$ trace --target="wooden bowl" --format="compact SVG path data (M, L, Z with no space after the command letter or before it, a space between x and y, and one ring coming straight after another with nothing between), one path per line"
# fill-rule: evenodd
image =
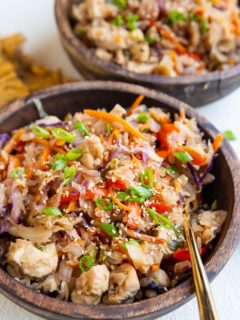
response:
M79 3L81 0L55 0L55 13L57 25L62 43L73 64L84 77L89 80L99 79L106 80L120 80L143 85L155 89L157 89L184 101L194 107L201 106L219 99L228 94L240 86L240 65L237 65L226 71L222 72L217 71L204 75L196 75L184 76L173 78L157 75L145 75L132 72L114 63L104 61L97 57L92 49L88 48L74 33L71 24L69 16L70 8L73 3Z
M129 84L113 82L81 82L56 87L48 89L17 101L3 108L0 113L0 131L9 133L13 130L26 125L39 118L33 99L40 99L46 112L62 117L68 112L75 113L85 107L93 108L106 107L109 111L117 102L127 108L140 93L145 96L144 102L150 106L162 107L172 114L179 111L179 105L185 107L187 116L196 118L200 127L205 134L205 138L212 139L217 133L216 128L204 118L187 105L164 94L137 86ZM38 293L26 287L15 280L8 274L0 268L0 292L13 301L30 311L45 318L52 319L130 319L154 319L175 309L185 303L193 297L194 291L192 280L188 279L169 291L154 298L124 305L114 305L110 306L102 305L92 306L80 305L57 300L48 296ZM217 180L205 190L205 200L209 203L216 199L219 207L228 211L227 219L220 234L216 240L212 250L208 252L204 258L206 268L210 281L216 276L229 259L235 247L240 234L239 173L239 167L237 157L228 142L224 141L214 165L213 171Z

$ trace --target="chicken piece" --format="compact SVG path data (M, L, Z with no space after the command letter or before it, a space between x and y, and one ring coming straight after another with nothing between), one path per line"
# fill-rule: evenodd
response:
M154 69L154 73L166 76L172 77L176 77L177 75L176 71L174 69L174 64L172 60L168 55L164 55L164 56L160 62Z
M171 281L169 277L165 271L161 269L156 270L158 271L153 272L149 272L146 277L141 278L140 283L142 288L143 287L147 287L147 288L160 291L161 290L165 287L170 287Z
M145 274L150 270L151 265L155 264L159 264L162 260L163 256L162 249L160 245L151 244L147 244L143 247L135 245L130 244L126 244L127 249L130 257L134 265L134 267L142 273Z
M125 29L120 27L116 28L113 29L113 27L107 26L91 26L87 32L87 36L92 42L96 44L96 46L107 50L114 51L120 49L127 49L128 47L128 31Z
M223 224L226 218L227 214L227 212L222 210L218 210L216 211L205 211L199 214L198 215L198 220L200 224L200 225L204 226L208 228L210 227L214 227L215 229L219 230L220 228Z
M86 0L86 6L87 14L90 19L95 19L113 17L117 15L118 11L118 7L110 3L108 3L104 0Z
M112 272L111 273L110 277L109 290L106 296L104 296L103 302L107 304L119 304L123 302L125 302L132 299L137 293L140 288L140 285L138 277L134 267L127 263L124 263L117 268Z
M148 44L146 43L140 43L135 45L130 49L133 56L133 60L137 61L138 62L148 62L150 55L150 48Z
M139 15L141 19L151 20L152 19L157 19L157 18L159 15L159 8L158 1L154 0L143 0L139 1L141 2L139 7L138 14Z
M86 137L79 147L83 152L83 155L80 160L83 165L88 169L97 169L102 165L104 149L99 137L95 136L91 136L93 137Z
M102 294L108 290L109 280L110 273L106 266L107 265L97 265L92 267L89 271L82 273L76 282L76 287L73 291L71 296L73 303L86 304L90 305L93 304L97 304L101 301Z
M52 243L45 246L43 251L34 246L31 241L21 239L17 239L16 243L11 243L7 256L8 263L13 265L20 269L20 271L27 275L31 277L36 277L40 278L48 275L55 271L57 267L58 261L58 257L56 249L55 244Z

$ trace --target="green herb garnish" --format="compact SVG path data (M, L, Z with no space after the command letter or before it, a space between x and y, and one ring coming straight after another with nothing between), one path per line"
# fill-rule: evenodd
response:
M133 196L142 197L146 199L151 197L152 196L152 192L146 188L142 186L137 185L130 187L131 196Z
M122 26L124 21L123 20L122 16L120 15L119 15L113 20L111 21L112 25L118 26Z
M67 160L64 155L60 154L58 154L55 156L55 160L53 161L52 170L56 171L63 170L67 165Z
M166 169L166 173L171 175L172 174L176 173L177 169L178 168L174 165Z
M66 154L66 158L71 161L75 161L82 157L83 155L83 150L75 148L72 149Z
M57 138L58 140L62 140L66 142L72 142L75 138L74 136L65 130L61 128L54 128L53 130L52 128L52 133L56 139Z
M107 122L105 125L105 129L107 134L110 135L112 130L111 125L111 124Z
M176 23L183 23L185 22L185 18L183 14L181 12L175 10L171 11L168 15L166 20L167 24L169 24L171 26Z
M85 126L85 125L79 122L76 122L75 124L75 128L82 134L85 136L89 135L89 131L88 130Z
M99 209L106 211L112 211L113 209L113 205L112 201L108 200L110 199L104 198L96 198L95 201L96 204Z
M224 137L226 140L233 141L237 139L234 133L230 130L227 130L223 132Z
M9 177L10 178L15 178L13 179L18 178L19 178L25 175L25 169L23 167L19 167L14 169L10 172Z
M76 170L75 166L70 166L72 167L68 167L65 169L63 177L64 177L64 185L66 185L70 183L74 178L76 175Z
M153 35L147 34L145 37L146 42L150 45L152 45L156 43L156 39Z
M86 272L91 269L91 268L93 265L93 258L89 255L88 255L81 257L81 259L79 261L79 268L80 268L82 272Z
M36 136L43 137L41 138L46 138L46 139L50 137L50 133L46 130L37 125L34 125L32 128L32 130Z
M43 214L49 216L62 216L62 214L61 210L56 207L50 207L43 209Z
M147 208L147 211L149 215L156 224L160 226L164 227L168 229L174 229L174 226L171 221L162 215L159 214L154 210L150 208Z
M118 237L119 235L119 233L116 228L113 224L104 223L100 223L98 224L100 228L104 230L109 236L114 237Z
M148 114L144 113L140 113L138 116L137 120L141 123L146 123L147 122L149 118Z
M129 30L133 31L133 30L137 29L137 24L139 17L136 15L131 15L133 14L129 15L126 18L127 22L127 26Z
M122 10L126 8L127 4L127 0L112 0L112 3L120 9Z
M152 188L154 183L154 179L153 170L149 168L145 169L145 170L143 174L141 174L140 179L143 186L144 187L148 189L151 189Z
M186 163L192 161L193 159L190 154L186 151L182 151L184 152L179 152L175 153L175 157L180 161L184 163Z

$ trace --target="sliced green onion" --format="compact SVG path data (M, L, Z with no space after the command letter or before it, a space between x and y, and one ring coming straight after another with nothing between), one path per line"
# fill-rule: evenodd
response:
M60 140L62 140L66 142L72 142L75 138L74 136L65 130L61 128L53 128L52 131L52 135L53 133L54 137Z
M109 236L114 237L118 237L119 235L119 233L115 226L112 224L104 223L100 223L98 224L100 228L104 230Z
M111 21L112 25L118 26L122 26L123 24L123 19L121 15L119 15L113 20Z
M128 201L131 202L135 202L139 204L141 204L145 202L146 198L144 197L142 197L132 196L128 198Z
M139 18L137 15L133 15L131 14L126 17L128 29L132 31L136 29L137 27L137 22Z
M133 239L129 239L128 241L122 243L121 246L126 250L127 250L127 246L125 245L131 245L140 246L140 245L137 241Z
M121 200L127 200L129 197L130 196L126 193L124 192L120 192L117 194L117 198Z
M96 204L99 209L106 211L112 211L113 209L113 204L109 199L103 198L96 198L95 201Z
M150 45L152 45L156 42L156 38L152 35L149 34L145 36L145 38L146 42Z
M36 136L43 137L41 138L46 138L46 139L50 137L50 133L46 130L37 125L34 125L32 128L32 130Z
M179 23L183 23L185 21L185 17L184 16L181 12L174 10L170 12L167 17L167 22L166 20L167 24L168 24L172 26L174 24L178 22Z
M64 155L60 154L57 154L54 161L53 160L52 170L56 171L63 170L67 165L67 160Z
M207 20L206 19L202 19L199 24L200 32L202 34L204 34L208 29L209 25Z
M179 152L175 153L175 157L180 161L184 163L186 163L192 161L193 159L190 154L186 151L182 151L184 152Z
M85 126L85 125L79 122L76 122L75 124L75 128L81 133L85 136L89 135L89 131L88 130Z
M87 256L84 256L80 259L79 264L79 268L80 268L82 272L86 272L91 269L91 268L93 265L93 258L89 255L85 255Z
M72 167L67 167L64 172L64 181L65 179L64 185L68 184L73 180L76 175L76 170L75 166L70 166Z
M25 169L23 167L19 167L17 168L12 170L10 174L9 173L9 178L19 178L23 176L24 176L25 172Z
M149 215L152 219L153 220L154 220L157 225L164 227L168 229L174 229L174 226L171 221L162 215L159 214L154 210L150 208L147 208L147 211Z
M152 192L150 191L146 188L142 186L137 185L130 187L131 194L132 196L143 197L146 199L151 197L152 196Z
M112 0L112 3L120 9L122 10L125 9L127 4L127 0Z
M43 214L49 216L62 216L62 214L61 210L56 207L48 207L44 209L43 210Z
M152 169L148 168L146 169L145 169L144 173L140 175L141 182L144 187L148 189L151 189L153 186L154 182L153 173Z
M237 139L235 135L231 130L226 130L228 131L224 131L223 134L225 139L231 141L233 141Z
M69 160L73 161L77 160L83 156L83 150L75 148L71 149L66 155L66 158Z
M173 166L170 167L166 169L166 173L171 175L172 174L176 173L177 169L177 167L173 165Z
M149 118L148 114L144 113L140 113L138 116L137 120L141 123L146 123Z
M106 132L109 136L110 135L112 130L111 125L111 124L107 122L105 125Z

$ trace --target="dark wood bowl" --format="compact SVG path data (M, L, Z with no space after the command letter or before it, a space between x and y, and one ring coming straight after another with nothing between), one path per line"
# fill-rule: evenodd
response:
M81 0L55 0L55 13L57 25L62 43L71 61L78 71L88 80L119 80L143 85L155 89L159 90L175 97L189 104L194 107L201 106L219 99L225 96L240 86L240 65L237 65L226 71L222 72L218 71L203 75L184 76L173 78L157 75L145 75L132 72L118 65L111 62L107 62L102 60L97 57L92 49L87 47L74 33L69 16L70 8L73 3L79 3Z
M150 106L162 107L172 114L178 112L180 105L185 107L187 116L196 118L205 138L212 139L218 132L214 126L187 105L164 94L135 85L113 82L82 82L69 84L48 89L17 101L3 108L0 113L0 131L9 133L13 130L26 125L39 118L33 99L40 99L46 112L63 118L67 112L73 113L79 111L84 107L93 108L105 107L109 110L118 102L127 109L136 97L141 94L145 96L144 102ZM176 287L157 297L130 304L109 306L103 305L92 306L80 305L57 300L48 296L38 293L26 287L15 280L1 268L0 271L0 292L13 301L30 311L45 318L52 319L134 319L143 320L156 318L173 310L182 305L192 298L194 294L194 289L192 281L189 277ZM220 234L213 245L213 249L208 251L204 260L209 279L212 280L220 271L232 254L240 234L240 210L239 167L237 157L228 142L224 141L214 165L213 171L217 180L207 188L203 198L209 203L216 199L219 207L228 211L227 219Z

